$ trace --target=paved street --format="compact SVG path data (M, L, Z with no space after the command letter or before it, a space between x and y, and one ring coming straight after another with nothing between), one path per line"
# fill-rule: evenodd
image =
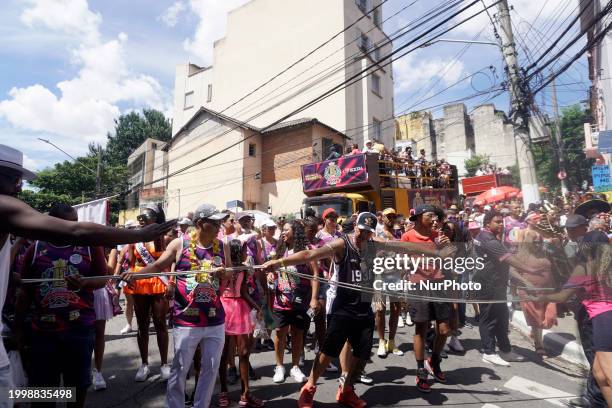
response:
M414 386L415 366L411 342L413 328L406 327L398 330L398 339L405 354L402 358L391 355L384 360L373 355L373 363L367 365L367 371L375 381L374 386L357 385L357 391L372 406L418 406L441 405L455 407L519 407L523 408L563 406L563 399L579 393L584 375L581 369L554 357L544 362L538 360L527 339L517 332L512 332L511 339L518 352L528 357L530 361L523 363L515 363L509 368L496 367L482 362L480 358L478 329L463 329L462 342L468 351L465 356L451 355L442 363L448 378L448 384L434 384L429 395L419 393ZM107 327L107 345L103 372L108 384L108 390L100 392L91 391L88 398L88 406L103 408L134 407L163 407L166 384L159 381L159 359L155 336L150 336L150 366L153 374L146 383L135 383L133 378L140 362L134 333L124 336L117 334L126 321L120 316L110 321ZM271 380L274 364L273 352L252 354L251 362L261 379L252 383L255 394L268 401L267 407L293 407L300 387L289 377L284 384L276 385ZM337 386L337 373L331 373L320 382L316 398L319 407L336 406L334 397ZM235 401L239 398L239 385L230 388L230 396ZM308 351L305 373L309 370L314 354ZM190 390L193 386L193 377L188 384ZM290 356L286 355L287 371ZM213 407L217 400L213 396Z

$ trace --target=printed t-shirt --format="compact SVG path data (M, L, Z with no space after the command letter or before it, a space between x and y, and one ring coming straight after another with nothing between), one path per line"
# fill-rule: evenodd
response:
M56 281L39 283L32 288L34 308L32 314L32 326L33 330L49 332L60 332L76 326L92 327L95 320L94 300L93 289L69 290L64 278L71 275L94 276L107 275L107 267L102 247L91 247L70 246L58 247L46 242L37 241L28 251L25 256L23 279L62 279Z

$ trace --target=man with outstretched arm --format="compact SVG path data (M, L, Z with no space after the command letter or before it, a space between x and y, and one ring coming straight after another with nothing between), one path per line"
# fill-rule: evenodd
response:
M11 256L11 245L9 234L35 240L40 240L61 243L73 243L82 246L114 246L120 244L150 241L157 238L175 225L175 220L153 225L137 230L111 228L94 223L76 222L48 216L38 212L16 197L22 188L22 180L31 180L37 176L23 167L23 153L6 145L0 145L0 221L0 279L0 304L4 304L8 284ZM2 342L0 342L0 406L13 406L4 390L12 388L12 382L8 357Z
M301 408L309 408L313 406L314 395L316 391L316 382L325 370L332 358L337 358L347 339L353 350L353 355L344 384L339 387L336 397L338 402L351 407L365 407L367 403L355 394L353 384L362 371L371 352L374 328L374 317L369 296L363 296L361 291L337 285L347 284L360 286L369 279L363 275L371 273L361 269L367 243L373 239L377 222L376 215L365 212L359 214L355 221L354 232L334 240L317 249L302 251L283 259L269 261L263 266L270 269L305 264L327 258L333 258L330 286L327 295L327 332L321 351L315 360L310 376L306 384L302 387L297 405ZM408 252L423 253L423 248L405 243L402 249Z

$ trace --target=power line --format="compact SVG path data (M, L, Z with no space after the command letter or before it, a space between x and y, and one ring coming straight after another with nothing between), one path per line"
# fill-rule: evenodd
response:
M413 40L395 50L380 59L381 61L390 60L383 64L377 62L369 65L367 67L340 84L331 89L297 109L261 129L262 132L280 123L288 118L321 101L352 84L356 82L355 79L361 80L364 73L368 74L367 72L373 68L377 68L373 72L384 66L388 65L393 61L392 56L403 50L422 38L430 32L426 32L418 36ZM171 173L166 176L146 184L149 185L169 178L216 156L231 148L240 144L256 135L256 133L246 137L239 141L232 144L193 163ZM436 25L434 29L449 21L479 1L475 0L468 5ZM449 29L433 37L436 38L479 15L481 11L459 22ZM415 48L409 50L397 58L400 58L415 50ZM218 136L219 137L230 132L238 127L238 125ZM493 7L496 3L488 7Z

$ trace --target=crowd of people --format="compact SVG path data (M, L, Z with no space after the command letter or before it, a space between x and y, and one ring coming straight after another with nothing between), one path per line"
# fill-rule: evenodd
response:
M410 188L453 188L457 180L453 180L453 167L444 159L437 160L433 158L428 160L425 149L421 149L418 155L414 154L411 146L406 146L403 150L399 148L389 149L381 142L377 140L367 140L361 151L358 144L353 144L345 149L345 156L355 155L363 153L377 155L382 186ZM335 146L331 146L326 160L333 160L342 157Z
M328 207L320 215L308 210L301 220L269 219L256 227L252 213L220 211L205 202L179 222L166 220L161 206L143 209L137 219L118 229L78 221L73 207L55 204L48 215L39 214L16 198L22 179L35 176L22 167L21 153L0 145L0 210L5 220L0 232L0 295L7 298L3 312L4 347L0 347L0 389L15 386L6 350L18 352L29 386L47 387L63 385L77 388L77 406L85 406L88 387L104 390L103 362L105 322L121 313L119 306L121 291L126 298L124 334L133 330L135 313L141 365L134 372L134 381L145 381L157 368L149 368L149 329L152 319L160 357L159 378L167 383L166 406L231 406L228 383L240 382L239 407L264 407L264 401L252 393L248 382L257 377L249 361L254 350L274 350L275 368L269 374L275 384L286 381L285 349L292 350L288 376L302 387L296 397L298 407L313 407L318 382L325 371L339 373L339 386L335 401L351 407L365 407L367 402L355 393L354 383L373 383L366 370L377 333L376 357L402 356L395 337L398 327L414 326L415 387L422 393L432 392L433 384L448 382L442 363L448 352L464 353L460 330L468 324L466 306L470 304L481 337L482 363L503 366L526 360L512 348L508 335L509 307L522 308L531 329L535 352L542 358L549 357L541 336L544 329L552 328L561 313L574 313L580 331L582 344L592 369L584 396L571 402L579 406L602 406L612 403L612 309L610 266L612 258L610 204L591 195L573 196L529 206L526 211L519 201L461 208L460 202L445 208L423 203L404 215L389 207L376 214L362 212L342 221L334 209ZM443 259L465 257L482 258L482 268L475 270L421 265L406 278L413 282L478 282L484 289L483 294L438 292L436 301L374 291L368 247L379 244L397 251ZM313 322L316 357L310 374L302 371L307 334ZM186 379L193 366L196 379L195 390L187 390ZM221 391L213 397L217 378ZM10 405L5 396L0 396L0 403ZM169 354L171 328L173 352Z

